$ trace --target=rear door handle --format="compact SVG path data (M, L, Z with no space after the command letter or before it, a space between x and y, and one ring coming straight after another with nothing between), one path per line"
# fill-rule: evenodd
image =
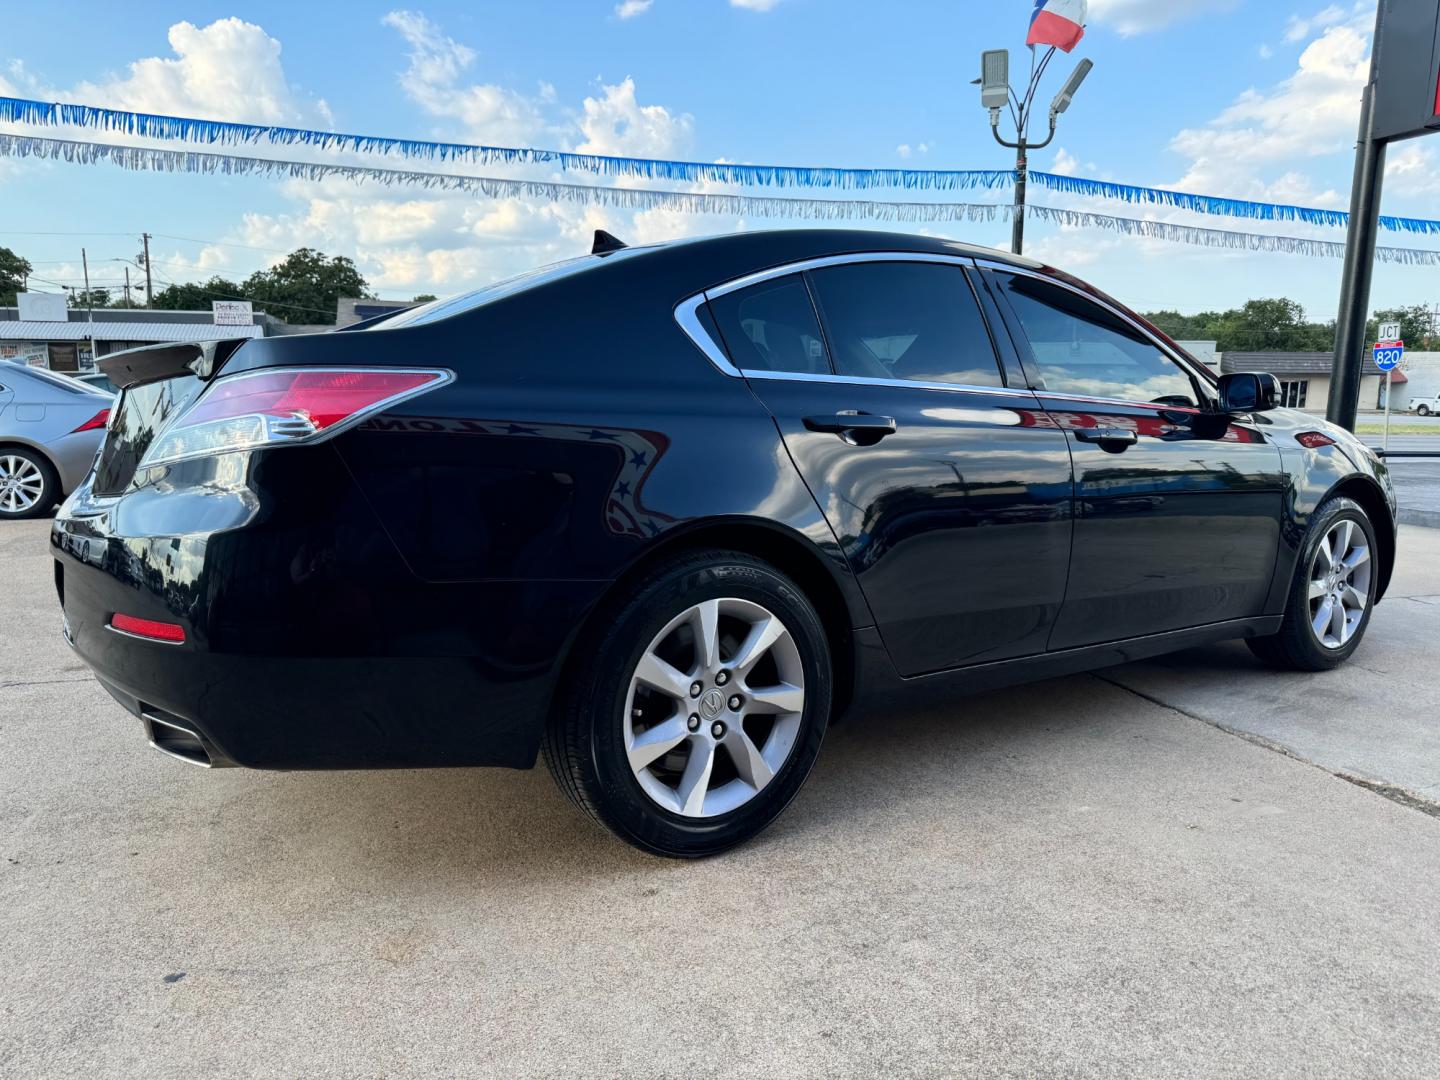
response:
M828 416L805 417L802 422L807 429L814 432L836 434L846 441L858 446L871 446L897 431L899 426L894 418L863 413L850 413L846 412Z
M1138 443L1139 439L1137 432L1126 428L1090 428L1086 429L1074 429L1075 436L1080 441L1099 445L1104 449L1114 452L1119 452Z

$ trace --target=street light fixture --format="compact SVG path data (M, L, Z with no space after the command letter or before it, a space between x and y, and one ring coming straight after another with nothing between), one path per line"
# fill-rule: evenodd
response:
M1082 60L1051 103L1048 116L1049 132L1043 141L1036 143L1029 142L1029 128L1036 91L1057 48L1051 46L1038 61L1033 47L1030 78L1024 96L1017 95L1009 85L1009 50L990 50L982 53L982 76L976 83L981 86L981 104L989 110L992 135L1000 145L1017 150L1015 199L1012 221L1012 251L1019 255L1023 250L1029 150L1045 148L1053 141L1059 116L1067 111L1080 87L1095 65L1088 59ZM1001 109L1011 107L1016 129L1016 140L1003 139L999 130Z

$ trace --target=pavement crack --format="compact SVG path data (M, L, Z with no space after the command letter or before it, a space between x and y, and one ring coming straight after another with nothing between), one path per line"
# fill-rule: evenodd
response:
M0 682L0 689L42 685L71 684L83 683L92 681L92 677L88 675L83 675L71 678L33 680L9 681Z
M1283 744L1263 736L1227 725L1194 713L1098 672L1090 672L1091 677L1155 705L1311 767L1413 810L1440 819L1440 803L1420 794L1395 785L1332 769L1299 754Z

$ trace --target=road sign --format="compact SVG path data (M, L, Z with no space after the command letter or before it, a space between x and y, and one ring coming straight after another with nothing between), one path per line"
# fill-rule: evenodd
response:
M1399 322L1388 322L1380 324L1378 335L1378 341L1383 342L1396 342L1401 340L1402 336L1402 324Z
M1374 361L1378 369L1385 372L1392 371L1399 365L1404 353L1404 343L1397 341L1381 341L1374 346Z

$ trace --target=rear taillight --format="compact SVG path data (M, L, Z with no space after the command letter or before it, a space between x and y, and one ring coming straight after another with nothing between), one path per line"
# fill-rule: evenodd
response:
M151 640L175 644L183 644L185 640L185 631L181 625L134 617L120 613L113 613L110 623L111 628L122 633Z
M72 431L72 434L92 430L104 428L107 424L111 410L107 408L101 410L90 419Z
M1323 433L1310 431L1300 433L1295 436L1297 444L1309 449L1317 449L1335 445L1335 439Z
M449 382L454 375L444 370L392 369L277 368L219 377L152 443L139 465L143 468L196 457L233 451L315 442L338 433L374 413Z

